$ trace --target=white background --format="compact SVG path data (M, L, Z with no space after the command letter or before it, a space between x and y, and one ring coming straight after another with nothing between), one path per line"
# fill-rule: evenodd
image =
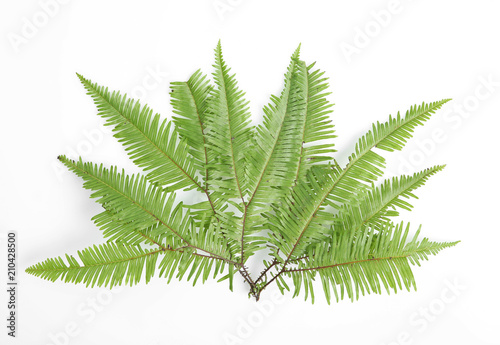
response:
M498 243L498 138L500 99L500 3L491 0L459 1L275 1L253 0L187 1L66 1L2 1L1 22L0 228L2 233L0 254L1 292L5 286L5 235L9 229L17 231L19 248L18 339L6 339L6 293L0 297L0 344L117 344L121 345L303 343L362 344L499 344ZM369 128L371 123L419 102L453 98L415 137L402 153L389 155L389 174L413 172L435 164L447 163L445 171L432 178L418 194L414 212L402 214L415 225L423 223L423 233L434 240L462 240L456 248L448 249L415 270L419 292L401 292L396 295L371 295L353 303L345 301L327 306L318 287L316 305L288 295L274 302L270 299L277 290L270 288L261 297L269 312L258 311L258 304L247 298L246 286L238 281L232 294L225 284L211 282L194 287L185 282L166 284L162 279L109 293L107 289L91 289L59 282L51 283L23 273L25 268L46 258L76 251L103 240L90 218L100 211L76 177L64 171L56 159L58 153L133 169L120 145L104 131L94 106L75 76L76 71L104 85L138 95L157 111L170 118L168 83L187 79L198 67L210 74L214 47L220 37L225 54L250 102L257 123L270 94L279 92L289 56L301 41L303 59L316 64L330 76L339 159L344 162L356 138Z

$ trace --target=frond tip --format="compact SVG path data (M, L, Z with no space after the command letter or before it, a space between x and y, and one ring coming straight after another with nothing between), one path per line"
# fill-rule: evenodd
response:
M143 249L138 246L128 246L111 243L98 246L91 247L78 252L78 256L81 262L81 264L74 256L66 255L66 262L60 257L44 261L26 269L27 273L52 281L60 279L66 282L77 283L84 283L88 286L107 286L112 287L117 285L121 285L124 280L126 284L137 284L141 279L144 271L146 282L150 280L155 271L156 261L161 250L147 250Z
M330 116L333 111L326 74L300 59L300 44L292 54L285 72L282 91L265 106L262 124L252 126L249 104L224 58L220 41L216 47L212 78L198 70L186 81L171 81L172 122L162 117L146 105L76 74L97 107L97 112L113 130L113 135L124 147L130 158L144 173L127 175L123 169L70 159L61 154L59 161L83 180L83 186L104 210L92 218L108 243L90 247L73 256L51 258L25 269L27 273L52 281L58 280L95 286L131 285L150 280L156 273L170 282L173 278L204 282L211 277L228 281L232 291L235 273L241 274L256 301L270 284L275 283L282 293L290 289L286 281L293 283L295 297L305 290L305 297L314 301L315 280L319 277L328 303L348 297L352 300L369 293L394 292L416 288L411 266L459 242L432 242L426 238L418 239L419 229L409 242L409 225L394 222L401 209L410 211L415 193L432 176L443 169L445 165L438 165L408 176L399 176L377 183L384 174L386 154L403 149L417 127L421 126L450 99L413 106L403 115L390 116L386 122L377 122L358 140L346 166L340 166L334 156L336 132ZM264 261L265 270L255 279L249 272L248 259L263 249L269 250L269 259ZM192 204L180 203L173 192L178 190L198 192L201 198Z

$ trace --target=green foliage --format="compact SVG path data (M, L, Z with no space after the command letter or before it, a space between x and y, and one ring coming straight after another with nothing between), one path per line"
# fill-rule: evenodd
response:
M283 294L292 283L295 297L302 291L314 301L314 281L319 279L328 302L345 298L356 299L361 295L416 287L411 267L457 242L438 243L418 238L420 227L410 241L410 226L393 222L400 209L411 210L410 198L416 198L414 191L445 166L435 166L409 176L394 177L375 184L384 175L385 159L380 152L401 150L412 136L416 127L424 124L448 99L412 107L403 115L390 116L387 122L374 124L358 141L344 168L333 158L335 131L330 119L332 104L328 101L327 80L323 73L299 59L300 46L294 53L285 75L283 91L265 107L263 123L252 127L248 104L224 60L220 43L215 48L214 84L198 70L185 82L172 82L171 101L174 113L173 121L165 120L137 101L78 76L97 106L98 114L104 118L135 164L147 174L128 175L121 169L59 157L61 162L84 181L84 186L104 209L93 218L108 242L79 251L78 258L68 255L44 261L28 268L27 272L45 279L112 287L123 284L137 284L143 277L147 283L157 272L160 277L205 281L211 277L221 281L228 280L232 290L234 275L239 272L249 285L251 295L258 300L262 291L274 282ZM270 253L263 272L254 280L246 265L249 258L261 249ZM175 191L192 189L202 193L204 201L189 205L176 201Z

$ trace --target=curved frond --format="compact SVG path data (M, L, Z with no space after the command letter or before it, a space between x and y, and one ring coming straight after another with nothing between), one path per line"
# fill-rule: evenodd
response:
M305 65L298 60L300 46L293 55L285 76L284 87L280 97L272 96L271 103L264 108L264 117L262 125L258 125L253 154L248 155L251 160L248 171L250 197L247 204L269 209L269 204L286 194L296 178L300 155L304 136L303 131L305 120L307 89L307 71Z
M161 120L159 114L154 114L148 106L141 106L139 102L128 98L116 91L111 92L106 88L98 85L78 74L78 76L97 106L98 114L106 120L107 124L114 126L114 135L124 146L134 163L148 172L147 176L149 180L171 190L190 188L197 188L203 190L197 178L195 168L185 142L180 140L176 130L168 120Z
M327 162L332 160L331 154L335 151L334 147L329 141L336 137L334 134L334 127L329 115L333 112L331 103L326 98L330 93L325 91L328 87L328 78L324 77L324 72L317 70L313 70L315 64L307 65L307 81L306 85L307 93L305 116L302 132L303 134L302 143L298 167L295 180L303 179L311 166L321 164L325 165ZM302 61L298 63L305 64Z
M206 248L198 248L192 241L194 224L188 213L184 214L181 202L175 205L175 194L167 193L154 185L147 182L146 178L140 175L127 176L124 172L118 173L116 166L108 169L98 165L81 161L75 162L60 155L60 160L72 171L83 179L85 188L93 191L91 197L95 198L108 211L118 218L121 224L127 224L123 231L135 229L135 231L150 230L149 236L156 236L164 234L170 234L170 238L175 242L169 245L177 247L180 243L225 259L230 259L223 256L228 253L212 253Z
M419 106L415 105L410 108L403 118L398 111L397 117L389 116L388 122L373 124L371 130L361 137L356 145L354 153L349 158L349 162L345 168L336 175L338 175L334 180L332 191L329 197L331 205L335 207L337 202L342 204L368 187L381 176L385 167L385 159L373 150L376 148L391 152L397 150L401 150L412 136L414 129L418 126L422 125L438 110L450 99L445 99L440 101L429 103L430 104L423 103Z
M360 196L359 200L355 199L355 204L344 204L336 217L335 226L335 231L355 231L363 226L368 225L375 229L379 229L384 226L390 217L394 217L399 215L398 208L410 211L413 207L407 200L410 198L417 198L413 191L424 185L427 180L436 173L444 169L444 165L429 168L409 176L405 175L385 180L380 186L372 188Z
M252 138L248 102L244 98L244 92L239 89L234 74L230 75L230 69L224 61L220 41L215 50L215 60L213 76L217 87L212 90L207 114L207 147L215 153L216 161L208 163L214 175L212 183L213 190L224 194L226 199L235 197L242 199L245 194L246 186L246 155Z
M171 83L171 103L173 108L173 112L178 115L173 117L174 122L181 138L185 139L189 147L189 151L192 156L197 167L197 170L203 172L203 177L205 181L205 189L207 189L208 179L208 163L213 160L213 156L210 157L206 143L207 109L208 99L212 88L207 77L198 70L191 76L187 82L175 82Z
M285 269L283 275L292 278L295 287L294 296L298 295L303 287L307 298L309 294L314 301L313 282L318 275L323 287L326 299L330 303L332 296L332 290L336 300L342 299L346 296L352 300L357 299L362 295L373 293L380 294L383 290L396 292L400 289L417 289L411 268L411 264L420 266L420 261L427 260L429 255L435 255L445 248L453 246L459 242L432 242L425 238L418 240L419 230L409 242L405 241L409 234L409 223L406 227L402 224L394 225L389 223L378 233L365 228L357 232L335 232L330 243L318 245L309 254L307 259L298 261L297 267Z

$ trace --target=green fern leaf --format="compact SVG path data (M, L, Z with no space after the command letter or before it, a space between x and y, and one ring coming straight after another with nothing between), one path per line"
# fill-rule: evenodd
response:
M307 84L306 82L307 94L305 116L302 129L303 135L299 163L295 180L303 179L308 171L313 165L324 164L332 159L331 154L335 151L330 141L335 138L333 125L329 115L332 111L331 109L333 105L326 98L330 93L324 91L328 88L327 78L323 77L325 73L318 70L311 71L315 64L313 63L307 67ZM300 60L301 68L306 64Z
M416 290L416 286L410 265L420 265L420 261L427 260L429 255L435 255L440 251L459 242L432 242L425 238L418 241L419 229L411 241L406 242L409 232L409 224L405 227L403 223L396 225L388 222L385 227L377 234L367 228L362 229L357 232L336 232L329 243L322 244L315 247L311 251L306 259L297 261L297 267L284 270L283 274L292 279L295 287L294 296L298 295L304 286L306 299L310 296L314 299L313 285L311 283L319 274L327 300L329 304L332 296L332 289L336 300L343 299L345 295L352 300L368 293L381 293L384 288L389 293L404 288L409 291L412 287Z
M181 138L185 139L190 148L189 151L196 165L197 170L204 172L203 177L205 181L205 189L207 189L208 179L208 164L213 160L213 155L210 155L206 144L207 138L207 110L209 95L212 88L207 77L198 70L191 76L187 82L175 82L171 83L171 103L173 107L173 112L178 115L173 117L174 122Z
M148 179L172 190L187 188L196 188L203 189L198 180L194 164L189 158L187 144L179 140L178 133L171 123L165 120L161 121L159 113L153 116L152 110L146 106L142 107L139 102L121 95L118 91L111 92L106 88L98 85L78 74L79 78L98 108L98 114L106 120L107 125L114 126L114 136L123 144L134 163L148 171Z
M255 142L254 153L249 155L252 161L249 165L249 189L250 193L248 205L260 206L260 208L268 208L270 203L287 193L289 187L293 185L298 170L300 154L304 137L303 130L305 123L306 102L307 92L306 86L307 80L306 67L298 61L300 45L292 56L290 64L285 75L284 88L280 97L272 96L270 104L264 108L264 117L263 124L258 127ZM303 131L298 131L299 127Z
M396 177L383 181L380 186L371 188L362 195L356 201L357 205L344 204L336 218L335 230L339 231L355 229L359 229L363 226L368 225L376 229L383 227L390 217L395 217L399 215L398 208L410 211L413 206L406 200L412 197L417 198L412 192L425 184L429 177L444 169L443 165L429 168L410 176L404 176Z
M245 154L249 147L251 140L250 114L247 102L244 98L244 92L238 89L235 75L230 75L230 69L224 61L220 41L215 50L214 79L217 87L213 89L208 106L207 120L208 124L207 139L207 147L217 153L217 160L208 166L213 168L214 178L212 188L219 192L225 194L227 198L243 198L246 190L246 161Z
M137 246L128 246L112 243L108 243L98 246L94 246L83 250L78 253L81 264L74 256L66 255L66 263L61 257L50 259L36 265L29 267L26 272L45 279L53 281L60 279L66 282L77 283L84 283L88 286L106 286L113 287L122 284L123 280L127 284L133 285L139 283L144 272L147 283L154 274L158 257L162 250L145 250Z

